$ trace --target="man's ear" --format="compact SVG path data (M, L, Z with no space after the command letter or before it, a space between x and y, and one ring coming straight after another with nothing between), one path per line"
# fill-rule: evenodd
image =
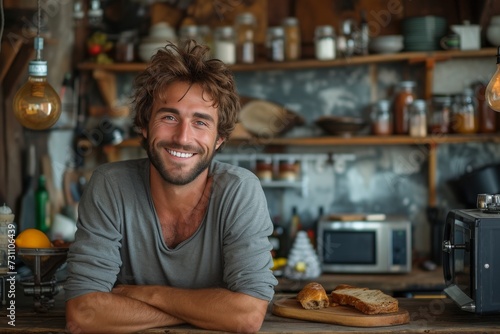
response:
M225 140L226 139L222 137L218 137L216 144L215 150L217 150L222 144Z
M148 137L147 128L143 128L145 127L141 128L141 133L144 139L147 139Z

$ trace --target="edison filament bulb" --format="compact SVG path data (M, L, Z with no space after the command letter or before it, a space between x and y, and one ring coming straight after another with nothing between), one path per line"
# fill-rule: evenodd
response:
M500 46L497 53L497 67L496 71L490 80L487 86L486 91L486 99L490 108L500 113Z
M17 92L14 97L13 104L14 113L16 118L24 127L35 130L41 130L48 129L56 123L61 114L61 104L60 97L51 85L47 82L47 70L48 72L47 62L41 59L41 51L43 48L43 39L37 36L34 40L34 45L37 55L35 60L30 61L28 70L29 74L28 80Z

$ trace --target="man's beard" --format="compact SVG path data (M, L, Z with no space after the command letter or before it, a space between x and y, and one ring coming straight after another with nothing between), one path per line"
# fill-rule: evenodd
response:
M191 146L185 146L163 142L158 143L158 148L152 147L152 143L148 141L147 150L148 157L163 179L167 182L176 185L185 185L191 182L210 166L212 160L216 153L216 143L214 143L213 152L211 155L207 155L204 159L200 160L191 170L185 170L181 171L181 169L188 168L184 165L176 164L178 166L173 166L179 173L170 173L162 158L162 154L170 154L166 151L165 146L172 150L177 150L189 152L196 152L196 155L202 156L204 152L202 148L194 148Z

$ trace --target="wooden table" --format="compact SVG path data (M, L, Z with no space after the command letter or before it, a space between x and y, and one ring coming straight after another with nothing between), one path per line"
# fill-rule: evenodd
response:
M480 316L460 310L451 300L441 298L429 299L411 298L413 299L404 298L399 299L400 307L409 311L410 317L410 324L388 327L364 328L340 326L322 323L317 323L280 317L272 315L272 305L270 305L268 313L260 332L265 333L387 333L396 333L400 332L409 333L487 333L500 334L500 315ZM16 327L7 325L6 306L2 307L0 314L0 333L65 333L65 318L63 308L62 296L56 296L56 308L46 313L40 314L33 313L30 299L22 296L17 296L16 321ZM198 329L188 325L146 330L142 333L170 333L168 334L206 333L211 331ZM289 294L279 294L275 298L291 297Z

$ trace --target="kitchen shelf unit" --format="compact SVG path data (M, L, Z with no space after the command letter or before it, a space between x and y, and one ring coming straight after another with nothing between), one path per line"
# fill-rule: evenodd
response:
M296 61L282 62L276 62L258 61L253 64L236 64L229 67L235 72L285 70L296 70L368 65L372 89L372 98L376 97L377 65L383 63L405 62L410 65L417 64L424 64L425 72L424 81L424 99L430 99L432 95L433 72L436 62L445 61L455 59L491 57L494 63L498 48L484 48L479 50L462 50L403 52L391 54L377 54L362 56L356 56L326 61L321 61L313 59L304 59ZM266 146L349 146L376 145L425 145L429 160L428 169L428 203L431 208L437 205L436 187L437 155L437 147L442 144L456 144L472 142L500 142L500 134L486 134L460 135L448 134L446 135L432 135L422 138L406 136L369 136L335 137L331 136L304 138L274 138L259 142L259 139L247 139L231 138L230 144L242 144ZM104 78L105 82L99 82L98 87L107 87L107 92L100 92L110 100L109 92L116 92L116 75L120 73L139 72L147 68L148 63L128 63L98 64L85 62L78 65L79 70L84 73L92 72L94 79L98 81ZM119 159L121 149L128 147L140 147L139 139L128 139L116 146L106 146L104 150L109 160L114 161Z

